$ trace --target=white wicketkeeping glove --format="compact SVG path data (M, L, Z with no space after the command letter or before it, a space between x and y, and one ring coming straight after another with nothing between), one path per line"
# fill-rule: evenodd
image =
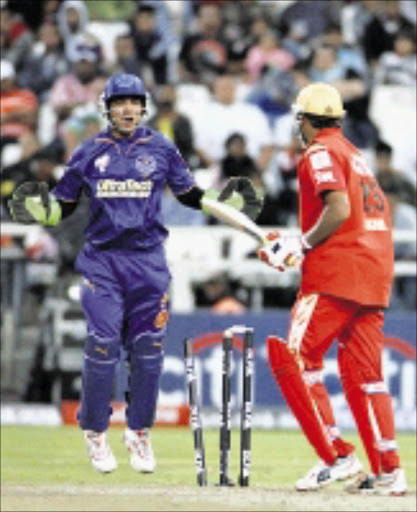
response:
M278 231L274 231L267 234L268 243L258 251L258 257L264 262L280 271L284 271L290 268L299 267L301 264L306 250L311 249L311 247L306 241L303 236L297 235L283 235Z

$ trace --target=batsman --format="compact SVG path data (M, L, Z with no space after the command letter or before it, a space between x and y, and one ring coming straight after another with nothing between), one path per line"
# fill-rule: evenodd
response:
M163 225L161 202L165 184L169 186L180 202L187 206L210 214L210 204L218 200L244 212L254 220L259 213L263 203L249 180L241 178L231 179L222 191L199 189L176 146L168 139L143 123L148 101L148 94L140 78L133 74L119 73L109 78L102 95L103 113L109 125L105 130L80 144L70 157L63 175L53 191L49 192L45 184L26 182L18 188L9 204L12 217L18 222L55 226L74 211L82 193L89 198L90 216L85 232L85 242L76 260L76 269L83 275L81 301L86 318L88 332L83 357L81 405L78 415L79 425L83 431L92 465L98 472L109 473L118 467L107 437L111 409L110 404L116 367L123 347L128 355L129 375L126 416L127 426L123 434L123 440L130 454L130 464L137 472L152 473L156 465L149 434L154 422L160 377L163 365L164 344L169 313L169 297L170 275L164 252L164 241L168 233Z
M299 194L299 214L302 236L288 237L273 232L268 235L269 242L259 253L261 259L281 271L301 263L301 284L299 294L292 311L291 323L286 341L275 337L268 338L267 349L271 370L289 405L320 460L296 485L298 491L314 490L338 480L345 480L358 474L347 486L347 491L397 495L405 494L407 488L395 438L394 417L391 400L383 375L382 362L384 309L388 307L394 267L394 252L387 200L362 155L342 134L343 104L338 90L326 83L312 83L301 90L293 106L296 127L304 148L297 170ZM322 377L323 357L336 338L338 342L338 364L345 397L353 415L369 461L370 474L362 473L362 464L354 452L354 446L343 439L337 426Z

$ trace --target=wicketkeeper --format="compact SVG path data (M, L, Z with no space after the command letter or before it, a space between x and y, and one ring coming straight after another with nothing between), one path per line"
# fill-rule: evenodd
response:
M81 407L78 419L84 434L93 467L102 472L111 472L118 466L106 436L111 412L110 403L115 370L123 346L127 350L130 369L126 429L122 438L130 453L130 465L139 472L154 472L155 460L149 437L149 430L153 425L158 393L159 380L162 369L164 341L169 312L169 294L170 276L164 253L164 241L167 235L161 216L161 200L166 183L183 205L210 213L209 208L203 208L205 197L218 198L256 219L263 204L249 180L237 178L231 180L221 194L213 190L205 192L199 188L175 145L164 136L140 123L147 107L147 92L138 76L121 73L109 78L103 93L104 114L109 124L108 129L85 141L75 150L66 166L65 173L51 194L44 184L28 182L19 187L10 202L10 212L16 221L24 223L39 223L49 227L55 225L73 212L82 193L86 194L90 202L90 219L85 231L85 243L76 261L76 268L83 276L81 303L87 320L88 336L85 344L82 377Z

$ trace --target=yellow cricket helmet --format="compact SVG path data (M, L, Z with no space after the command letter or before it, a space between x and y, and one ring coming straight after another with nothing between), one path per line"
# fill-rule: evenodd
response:
M341 96L336 88L328 84L320 82L307 85L300 91L293 105L293 110L295 114L309 114L315 116L330 118L342 118L345 113Z

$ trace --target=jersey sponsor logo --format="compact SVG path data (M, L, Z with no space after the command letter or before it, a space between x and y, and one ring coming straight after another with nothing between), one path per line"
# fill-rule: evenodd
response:
M136 158L135 165L136 169L139 173L145 177L150 176L156 169L157 164L156 160L153 156L145 154L146 155L141 155Z
M313 176L317 184L328 183L333 183L337 182L332 171L330 170L328 171L315 172Z
M105 172L110 160L110 158L108 154L105 154L99 157L100 158L95 159L94 164L95 167L98 168L101 173Z
M97 182L96 196L102 198L148 198L152 192L153 182L149 180L145 181L137 181L132 179L122 180L104 179Z
M312 154L310 158L311 165L313 170L317 170L331 167L332 165L331 159L329 153L324 149Z

